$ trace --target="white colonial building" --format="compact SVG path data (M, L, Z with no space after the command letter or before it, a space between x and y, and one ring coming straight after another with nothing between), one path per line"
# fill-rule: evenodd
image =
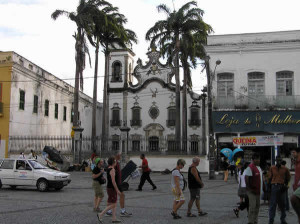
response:
M261 159L264 163L272 158L279 153L285 157L289 157L290 149L299 146L300 122L300 65L299 61L300 55L300 31L284 31L280 32L257 33L209 36L208 40L207 53L210 57L210 67L215 68L216 60L221 60L221 64L216 69L213 73L214 79L212 84L213 88L213 105L214 131L217 137L218 149L226 147L232 149L240 147L250 154L253 151L261 153Z
M175 117L176 113L175 104L175 83L173 82L174 68L163 64L159 61L160 53L154 50L147 54L149 59L144 65L140 58L134 68L134 53L129 50L113 50L109 62L109 86L108 90L109 98L109 127L109 149L113 151L121 149L126 150L127 140L126 132L121 133L120 128L125 125L129 127L128 138L128 148L127 152L133 160L139 164L140 162L137 156L141 153L146 153L152 169L155 170L173 169L176 165L177 159L181 157L187 157L188 161L194 155L201 155L205 161L206 150L205 139L205 124L202 120L205 114L201 111L206 108L201 105L206 103L201 96L188 89L187 98L187 148L184 152L180 151L176 151L175 126ZM202 172L207 171L206 164L204 161L201 165Z
M72 129L74 92L74 87L35 64L29 60L14 52L0 52L0 122L1 126L0 130L1 150L0 157L23 151L27 153L32 149L38 151L43 148L45 144L54 146L63 153L72 154L70 137ZM80 92L79 103L79 121L83 129L83 136L91 136L92 118L92 98ZM97 124L97 136L101 136L102 112L102 104L98 103L96 120Z

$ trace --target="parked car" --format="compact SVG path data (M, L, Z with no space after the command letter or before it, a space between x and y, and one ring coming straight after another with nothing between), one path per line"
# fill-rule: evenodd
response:
M46 191L50 188L53 188L57 190L60 190L71 182L70 174L50 169L44 166L35 160L31 159L0 159L0 189L4 185L8 185L15 189L18 186L36 186L38 190L42 192Z

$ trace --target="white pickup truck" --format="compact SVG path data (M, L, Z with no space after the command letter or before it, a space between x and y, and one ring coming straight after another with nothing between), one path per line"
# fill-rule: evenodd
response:
M36 186L38 190L43 192L48 190L49 188L53 188L56 190L60 190L71 182L70 174L50 169L42 165L35 160L29 159L11 159L0 159L0 189L4 185L8 185L13 188L16 188L16 186Z

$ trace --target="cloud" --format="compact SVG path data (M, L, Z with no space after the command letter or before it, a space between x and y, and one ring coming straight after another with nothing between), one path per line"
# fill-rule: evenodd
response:
M26 35L26 34L16 29L8 27L0 26L0 36L5 37L18 37Z
M31 5L35 4L39 4L41 0L0 0L0 5L13 4Z

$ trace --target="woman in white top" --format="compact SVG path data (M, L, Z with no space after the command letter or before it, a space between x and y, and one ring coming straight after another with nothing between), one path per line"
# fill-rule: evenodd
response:
M172 175L171 182L172 192L174 196L173 209L171 213L174 219L179 219L182 217L177 214L177 210L184 204L185 200L182 190L184 186L184 178L180 171L184 166L186 164L185 160L181 159L180 158L177 162L177 164L176 168L172 171Z
M240 198L240 202L238 207L233 209L234 212L237 217L239 217L239 212L240 210L244 210L246 207L248 211L249 205L249 201L246 190L245 174L245 170L249 165L251 163L247 162L242 166L242 163L239 163L238 166L239 170L240 170L238 174L238 183L239 181L238 195Z

